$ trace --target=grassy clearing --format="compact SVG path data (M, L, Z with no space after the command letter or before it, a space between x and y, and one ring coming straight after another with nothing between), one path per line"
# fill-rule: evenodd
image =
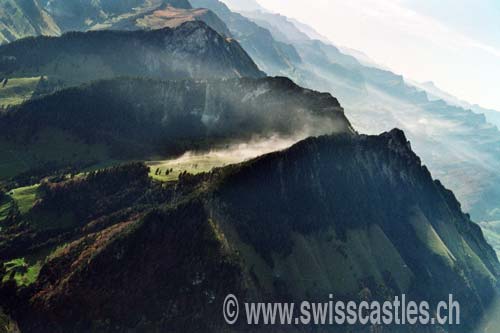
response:
M10 280L14 280L18 286L28 286L34 283L38 277L42 265L40 261L31 264L26 262L25 258L19 258L10 261L3 264L6 271L6 273L3 278L3 282Z
M26 78L14 78L8 79L7 83L4 86L3 82L0 82L0 107L4 107L17 105L22 103L32 97L40 80L40 77L30 77Z
M193 174L197 174L210 171L215 168L244 162L262 155L287 148L296 143L298 139L285 139L278 137L272 137L270 138L263 138L242 143L235 143L215 148L211 151L203 153L189 152L178 158L166 160L154 160L146 163L151 169L151 177L157 180L164 181L174 181L178 179L179 175L185 172Z
M71 212L67 211L64 215L59 215L51 213L43 214L37 214L36 219L29 219L33 227L38 230L47 230L71 227L74 222L74 218ZM27 214L33 207L38 199L38 189L40 184L14 189L9 194L17 206L21 214Z
M19 188L13 190L9 193L16 203L18 207L21 214L27 213L34 205L37 198L37 190L39 186L38 184L36 185Z
M38 278L40 271L44 264L63 253L69 244L68 243L64 243L57 246L48 246L24 257L19 258L2 263L6 273L2 276L2 282L11 281L15 281L18 286L28 286L34 283Z
M188 153L177 159L158 161L153 161L146 163L151 169L150 176L155 179L161 181L174 181L178 179L179 175L185 172L192 174L197 174L205 172L209 172L215 168L225 166L231 164L242 162L242 160L237 156L235 157L210 153L199 155Z

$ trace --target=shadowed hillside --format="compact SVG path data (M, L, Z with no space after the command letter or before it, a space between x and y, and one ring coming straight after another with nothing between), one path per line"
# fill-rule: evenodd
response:
M84 87L67 89L45 97L27 102L0 115L0 130L4 134L0 140L0 146L6 152L2 155L2 177L8 177L46 166L50 169L72 166L82 167L110 160L144 159L153 156L170 156L190 150L209 149L222 144L275 135L294 138L336 132L352 132L351 128L337 100L330 95L302 89L286 78L264 78L259 80L245 79L198 81L159 81L139 79L120 79L98 82Z
M11 43L0 47L0 77L29 77L45 75L54 81L62 81L67 84L77 84L93 80L123 76L151 77L164 79L201 78L262 77L263 75L237 42L225 39L202 22L186 22L173 30L168 28L154 31L133 31L129 32L109 31L101 31L82 33L69 33L57 38L43 37L29 38Z
M179 176L178 182L165 186L149 180L144 166L131 165L59 182L42 184L38 192L39 199L26 213L9 216L2 243L4 259L37 258L40 267L25 289L4 283L2 304L25 332L45 330L69 332L87 330L160 330L173 327L185 331L219 332L223 327L218 311L226 294L232 292L246 298L270 301L320 299L333 292L337 299L362 300L386 300L403 292L414 300L427 300L433 303L446 298L450 292L461 303L462 327L452 327L452 332L470 332L493 301L500 268L494 252L484 239L479 227L463 214L453 194L432 178L410 147L401 131L395 130L378 136L339 135L308 139L284 151L270 154L245 163L216 170L209 174ZM442 332L437 326L410 328L386 326L382 332ZM15 273L12 281L24 281L22 273ZM44 224L49 216L60 224ZM24 240L31 239L32 247L22 246ZM367 329L352 327L353 331Z

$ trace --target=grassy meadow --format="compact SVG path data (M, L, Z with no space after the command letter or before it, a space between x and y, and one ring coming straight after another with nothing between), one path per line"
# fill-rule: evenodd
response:
M13 106L18 105L30 99L33 95L36 90L38 84L40 80L40 77L29 77L27 78L17 78L3 79L0 82L0 107L5 108L9 106Z

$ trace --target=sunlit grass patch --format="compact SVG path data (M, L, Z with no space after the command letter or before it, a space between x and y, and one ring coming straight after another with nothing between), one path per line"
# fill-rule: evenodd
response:
M147 162L147 165L151 168L150 176L154 179L162 181L176 181L181 173L197 174L211 171L215 168L222 167L243 162L262 155L287 148L294 144L298 140L294 139L285 139L277 137L270 138L263 138L243 143L236 143L222 147L219 147L207 152L188 152L178 158L166 160L159 160Z
M31 186L18 188L11 191L10 194L16 203L21 214L27 213L34 205L37 199L37 191L39 184Z
M38 277L42 265L39 261L31 265L26 262L25 258L19 258L10 261L3 264L6 271L6 273L3 278L3 282L7 282L9 280L14 280L18 286L28 286L34 283Z
M27 100L31 99L35 91L40 80L40 77L31 77L27 78L12 78L5 80L0 81L0 107L14 106L22 103Z
M200 155L186 154L180 158L171 160L157 161L147 163L151 170L150 175L155 179L162 181L173 181L178 179L179 175L185 172L192 174L197 174L205 172L209 172L215 168L224 166L230 164L240 162L237 158L225 157L209 154Z

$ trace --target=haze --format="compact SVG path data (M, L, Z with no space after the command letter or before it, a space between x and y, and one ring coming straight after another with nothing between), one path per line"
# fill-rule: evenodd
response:
M500 95L497 90L500 85L500 9L500 3L494 0L362 0L258 0L259 4L267 9L299 20L310 25L337 45L356 49L365 53L376 62L410 79L421 81L433 81L439 87L466 101L490 108L500 110ZM247 9L253 7L248 0Z

